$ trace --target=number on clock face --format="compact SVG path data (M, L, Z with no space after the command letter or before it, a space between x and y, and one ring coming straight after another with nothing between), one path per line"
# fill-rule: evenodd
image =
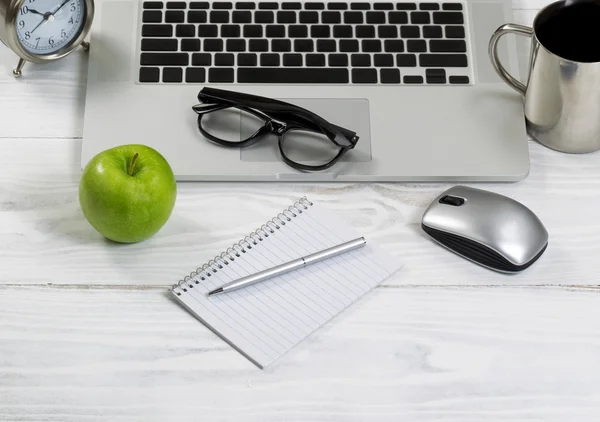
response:
M22 5L17 15L16 24L17 36L23 48L30 53L41 55L52 54L69 45L80 34L84 24L86 10L85 0L24 0Z

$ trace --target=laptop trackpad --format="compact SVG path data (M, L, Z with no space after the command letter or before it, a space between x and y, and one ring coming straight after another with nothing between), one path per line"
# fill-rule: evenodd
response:
M340 161L353 162L366 162L371 161L370 117L368 100L364 99L299 99L279 98L280 100L300 106L317 114L332 123L356 132L360 139L353 150L347 153ZM241 160L252 162L268 162L281 161L277 136L273 135L268 137L257 143L241 150ZM257 123L253 117L243 114L241 118L240 131L240 139L245 139L249 137L256 131ZM315 156L321 153L318 147L313 150L308 149L306 153L315 155L314 159L316 163L321 157ZM301 136L296 138L288 136L288 140L301 142L305 141Z

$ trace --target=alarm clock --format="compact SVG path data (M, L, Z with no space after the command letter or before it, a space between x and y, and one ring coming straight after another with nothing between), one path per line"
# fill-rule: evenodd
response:
M63 58L80 46L89 51L89 44L84 40L90 30L94 14L94 0L0 0L0 40L20 57L17 67L13 71L14 77L19 77L25 62L40 63L45 63Z

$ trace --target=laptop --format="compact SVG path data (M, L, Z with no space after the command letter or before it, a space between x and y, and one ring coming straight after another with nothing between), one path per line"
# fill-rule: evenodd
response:
M82 167L97 153L121 144L141 143L156 149L168 160L178 181L408 182L520 181L529 173L529 156L522 98L498 78L487 55L490 36L502 24L513 20L510 0L378 1L374 2L342 1L233 1L107 0L98 3L92 29L81 161ZM193 106L198 104L198 92L206 86L278 99L304 107L334 124L355 131L359 137L357 145L330 168L320 171L300 171L283 162L276 141L268 139L250 148L227 148L208 141L200 132ZM500 55L508 70L519 78L516 41L512 36L500 42ZM234 136L246 137L242 115L233 124Z

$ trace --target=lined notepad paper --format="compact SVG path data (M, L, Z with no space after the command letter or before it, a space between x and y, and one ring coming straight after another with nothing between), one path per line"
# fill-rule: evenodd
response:
M365 247L229 293L207 297L206 293L228 282L347 241L360 237L354 229L320 206L303 198L239 242L174 286L171 292L198 319L259 367L263 368L275 361L305 338L356 301L400 268L399 260L374 249L367 238Z

